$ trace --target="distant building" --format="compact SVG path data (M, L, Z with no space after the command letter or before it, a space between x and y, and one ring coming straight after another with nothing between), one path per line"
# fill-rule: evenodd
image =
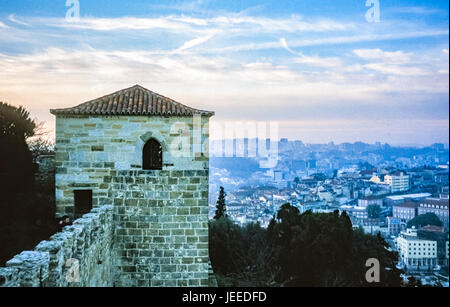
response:
M417 233L419 238L435 241L437 241L437 264L441 266L448 267L448 232L445 232L444 227L430 226L426 226L419 229Z
M400 204L394 205L393 208L393 217L401 219L402 221L407 223L409 221L416 217L418 213L418 210L419 204L411 201L407 201L407 202Z
M395 204L399 204L405 202L406 200L410 200L419 201L426 198L431 196L431 194L429 193L417 193L413 194L409 194L399 195L387 196L386 198L386 202L388 206L394 206Z
M370 205L379 205L381 208L383 205L383 199L377 196L368 196L366 197L365 197L358 199L358 206L363 207L367 207Z
M406 226L406 225L402 220L401 218L389 217L387 217L388 230L389 234L389 235L393 235L396 236L401 232L405 230Z
M407 271L420 271L433 269L437 263L437 242L432 240L422 239L417 235L417 230L413 228L414 229L409 229L405 232L401 232L399 237L397 239L397 245L400 257Z
M352 206L346 205L344 205L340 207L341 211L345 211L356 224L365 224L368 220L369 218L368 213L365 207Z
M449 229L449 200L447 199L431 198L426 198L419 203L418 212L419 215L429 213L433 213L437 215L443 224L445 229Z
M390 175L385 175L384 180L386 184L390 185L392 194L393 193L410 190L409 189L409 176L405 174L402 172L396 172Z
M374 183L378 184L382 183L382 181L379 176L375 175L371 177L369 181Z
M283 172L281 171L274 171L274 181L277 182L281 182L283 179Z

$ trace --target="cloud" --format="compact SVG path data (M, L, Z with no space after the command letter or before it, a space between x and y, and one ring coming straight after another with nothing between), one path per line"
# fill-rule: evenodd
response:
M181 47L174 51L174 53L178 53L183 51L194 47L202 44L206 42L216 35L215 34L211 34L211 35L201 37L190 40L184 43Z
M364 65L364 67L383 73L393 75L397 75L410 76L412 75L417 76L421 76L428 75L431 73L429 72L424 70L416 67L407 67L396 65L381 63L370 63L372 64L368 64Z
M449 30L428 30L426 31L405 32L378 34L361 35L337 36L329 36L322 38L312 38L300 40L293 39L289 41L289 47L292 52L291 48L320 46L329 45L339 45L352 44L366 42L387 41L419 38L440 36L449 35ZM275 41L276 40L257 43L236 44L229 46L225 46L213 49L209 48L209 52L216 53L235 52L250 51L276 49L282 48L287 49L283 44L282 38L281 40ZM199 50L201 53L207 50Z
M284 49L285 49L290 53L294 55L298 55L298 53L294 51L289 47L285 38L281 38L280 41L280 42Z
M332 67L341 67L343 66L343 62L339 58L335 57L330 57L308 56L301 54L303 53L297 52L296 52L289 47L285 38L282 38L280 41L281 45L290 53L298 57L294 58L294 62L300 64L304 64L312 66L325 67L331 68Z
M0 29L8 29L9 27L7 25L0 21Z
M379 60L383 60L387 62L401 64L407 63L411 61L412 53L406 53L402 51L389 52L378 49L358 49L353 51L355 54L364 59L374 60L375 59Z
M435 9L431 9L426 7L414 6L411 6L407 7L398 7L389 9L390 12L399 13L410 14L429 15L435 14L441 12L441 10Z
M262 105L271 106L273 101L283 102L284 107L274 112L286 116L286 108L292 108L293 114L302 107L311 108L338 103L340 108L358 101L362 103L377 103L385 97L392 97L393 93L408 92L412 100L416 100L415 93L448 94L448 76L440 76L436 72L449 62L444 60L435 63L423 61L422 66L393 66L383 61L359 65L352 63L347 63L341 59L332 57L308 56L296 57L292 60L297 63L318 67L318 71L308 71L285 65L276 65L267 61L259 61L237 62L226 57L216 56L200 56L192 54L178 54L138 50L128 51L113 51L92 49L72 51L56 48L50 48L45 51L31 54L11 55L0 54L0 93L30 93L29 101L48 107L57 103L71 104L140 82L155 90L161 89L163 93L183 101L187 99L205 109L211 108L206 102L213 96L223 114L230 114L234 104L250 114L252 109ZM377 71L384 74L374 75L360 69ZM70 99L60 99L71 92ZM50 103L48 96L57 98ZM273 113L260 114L256 116L266 116ZM409 103L405 96L404 101L400 103ZM423 71L427 72L426 76L419 72ZM35 99L44 96L45 100ZM297 104L301 101L301 107Z
M195 24L194 19L182 19L178 20L175 18L170 16L166 18L140 18L132 17L110 18L89 18L83 17L78 21L73 21L69 22L64 19L55 18L47 19L41 19L35 20L39 23L43 23L53 27L93 30L98 31L106 31L129 30L129 31L142 30L163 29L171 31L192 30L190 26L191 24Z
M234 13L213 12L206 18L198 18L199 14L183 15L169 15L151 18L124 17L112 18L83 17L77 22L68 22L61 18L24 18L11 15L1 28L10 27L0 36L0 45L10 47L0 49L0 98L15 104L22 104L32 109L33 114L52 123L54 119L47 110L51 108L72 106L134 84L138 84L194 107L216 111L216 120L278 120L292 131L309 134L311 138L328 135L331 139L339 137L340 132L353 136L362 135L369 138L379 135L383 141L389 138L389 130L402 119L404 125L415 123L411 135L423 124L432 135L432 127L440 129L444 121L448 124L448 44L418 50L396 44L396 40L413 40L425 37L447 38L449 30L412 25L394 25L387 22L377 25L296 16L282 17L249 16L248 12ZM398 47L368 48L361 42L378 42ZM193 6L204 7L208 2L196 1ZM414 138L399 130L398 135ZM439 125L433 126L432 121L439 121Z
M437 52L433 56L420 54L415 54L411 52L395 51L384 51L380 49L358 49L353 51L359 58L370 62L363 65L364 68L382 73L381 74L407 76L436 76L440 74L446 74L447 70L442 69L443 65L448 66L448 58L443 57Z
M14 23L21 25L28 26L29 24L25 22L21 21L17 19L16 19L14 14L12 14L8 16L8 20Z
M79 29L83 29L95 31L142 30L162 29L170 31L177 31L182 30L197 31L219 29L225 29L234 33L243 32L257 32L270 33L283 32L292 33L301 31L314 32L341 31L355 27L350 23L344 23L328 19L310 20L304 20L297 16L292 16L288 18L277 18L246 16L239 14L230 14L222 15L209 18L198 18L182 15L169 15L156 18L139 18L133 17L101 18L81 17L79 21L73 21L69 22L62 18L32 18L33 23L62 28Z

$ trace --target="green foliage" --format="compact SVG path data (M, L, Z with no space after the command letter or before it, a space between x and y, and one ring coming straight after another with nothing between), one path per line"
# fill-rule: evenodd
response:
M26 142L27 138L33 136L36 128L35 122L31 120L27 111L21 107L16 107L0 102L0 186L6 193L2 193L2 197L3 207L19 194L23 194L31 188L34 169L31 152Z
M275 262L274 251L272 246L268 244L266 232L259 224L250 224L244 227L240 227L234 223L227 217L223 217L209 222L210 250L210 258L215 273L218 277L219 286L265 286L273 284L278 268Z
M408 222L407 227L411 229L414 225L416 228L419 228L430 225L431 226L435 226L442 227L442 222L436 214L432 213L428 213L420 215L417 216L413 219Z
M380 216L381 211L381 207L380 206L376 204L373 204L368 206L367 207L366 211L367 209L368 217L371 219L378 219Z
M217 220L223 217L226 217L226 213L225 215L226 209L226 204L225 202L226 198L226 194L223 187L220 187L220 190L218 199L216 207L216 212L214 218L215 219Z
M15 107L4 102L0 102L0 138L7 136L13 136L19 139L24 141L35 134L35 129L37 128L37 124L30 117L29 112L22 107Z
M254 225L243 227L237 226L228 219L220 219L210 223L210 255L215 273L220 275L219 285L288 286L400 286L402 281L400 276L401 272L396 267L398 257L397 253L388 250L388 244L380 235L376 236L368 235L361 231L354 231L350 220L346 213L315 214L309 211L301 215L297 208L286 203L280 209L266 230ZM381 273L381 283L373 284L366 283L365 275L368 269L365 265L369 258L375 258L380 261Z
M36 138L38 139L33 139L32 141L28 142L28 145L33 157L33 160L36 161L37 157L41 155L46 155L53 154L54 152L54 148L55 144L51 141L40 138Z

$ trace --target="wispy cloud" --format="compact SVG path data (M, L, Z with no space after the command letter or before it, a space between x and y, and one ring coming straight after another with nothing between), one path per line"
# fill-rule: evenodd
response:
M394 13L413 14L426 15L430 15L442 12L441 10L418 6L406 6L404 7L397 7L388 9L388 11Z
M29 24L20 20L16 19L15 15L13 14L12 14L8 16L8 20L12 22L17 24L26 26L29 25Z
M342 60L336 57L327 57L311 56L307 56L299 52L296 52L289 47L285 37L280 40L281 45L291 54L296 56L293 62L300 64L304 64L312 66L325 67L329 68L336 67L342 67L343 65Z
M193 39L186 42L179 48L174 51L174 53L178 53L183 51L194 47L202 44L206 42L216 35L214 34L210 34L212 35L209 35Z
M359 49L354 51L355 54L364 59L374 60L382 60L386 62L394 63L399 64L409 63L413 54L411 53L406 53L402 51L389 52L378 49Z
M9 28L7 25L0 21L0 29L3 29L1 28L5 29Z
M77 21L69 22L62 18L31 18L32 22L37 25L40 24L55 27L65 28L82 29L97 31L138 30L162 29L170 31L177 31L189 29L191 31L197 31L219 29L224 29L234 32L261 32L266 33L285 32L289 33L303 31L314 32L337 31L342 31L354 27L354 24L348 23L344 23L329 19L305 20L297 16L292 16L288 18L276 18L247 16L239 14L227 14L209 18L198 18L181 15L170 15L153 18L122 17L116 18L100 18L84 17Z
M112 51L91 49L74 51L52 48L43 52L26 55L0 55L0 92L10 95L15 92L28 96L30 103L43 108L69 106L123 87L138 83L189 104L207 109L216 109L222 117L236 116L235 107L245 116L260 119L298 117L310 118L320 110L322 118L337 116L351 120L355 110L347 114L341 110L355 109L355 104L364 103L357 107L363 115L371 104L375 108L372 116L378 117L387 105L392 105L392 96L400 95L395 102L399 108L411 106L412 101L420 102L423 96L448 94L448 75L441 76L437 71L448 64L448 58L443 55L441 59L429 62L424 58L410 55L413 66L394 65L380 57L369 57L370 63L360 63L363 71L354 68L355 62L348 63L338 58L314 56L295 57L294 61L298 64L315 66L322 70L309 71L272 63L268 61L238 63L226 57L199 56L190 54L155 53L150 51ZM364 54L385 54L382 50L369 51ZM382 75L374 75L369 71L379 71ZM414 108L421 108L420 103Z
M199 49L198 52L203 53L218 53L237 52L250 51L265 50L278 49L282 48L287 50L292 53L292 48L307 47L334 45L348 45L358 43L384 41L432 37L444 36L449 35L449 30L429 30L427 31L405 32L378 34L363 35L335 36L329 36L322 38L302 39L304 40L293 39L289 41L289 50L284 45L286 39L275 40L255 43L255 42L240 44L236 44L225 46L218 48Z

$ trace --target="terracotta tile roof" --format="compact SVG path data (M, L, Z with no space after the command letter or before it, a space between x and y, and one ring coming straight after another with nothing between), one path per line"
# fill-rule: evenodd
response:
M71 108L59 109L53 109L49 111L55 115L110 115L147 116L191 116L195 114L206 116L213 116L214 112L195 109L184 105L171 99L153 92L138 85L92 100Z

